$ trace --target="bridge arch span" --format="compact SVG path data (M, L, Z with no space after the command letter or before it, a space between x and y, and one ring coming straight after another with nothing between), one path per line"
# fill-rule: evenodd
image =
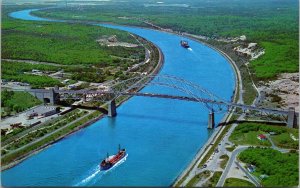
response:
M117 98L125 93L132 92L137 92L141 90L146 86L157 86L166 87L182 93L186 96L192 98L197 101L205 105L208 110L216 112L220 111L224 111L224 106L229 107L231 105L227 101L221 98L209 91L199 85L184 79L175 76L167 75L149 75L147 76L139 76L113 84L109 86L109 91L107 92L113 93L112 100ZM213 103L210 101L217 101L220 103ZM168 93L162 93L165 94L170 94ZM201 100L206 99L208 100Z
M106 102L111 110L108 110L112 116L116 115L116 106L115 101L118 97L126 95L133 96L138 96L153 97L175 99L198 102L203 104L211 112L209 118L213 120L213 113L218 112L225 112L234 109L233 112L239 114L255 117L259 116L268 118L269 119L274 119L276 118L287 122L289 127L297 127L299 114L293 109L285 110L264 108L236 103L227 101L221 98L197 84L191 82L171 75L150 75L146 76L139 76L115 83L106 84L106 89L102 90L93 90L89 89L77 90L61 90L57 89L47 90L43 90L42 92L51 92L55 102L60 99L83 99L83 101L90 100L94 100ZM168 93L164 94L156 93L141 93L142 89L146 86L150 86L152 85L166 87L174 89L186 95L184 96L178 96L177 94L173 95ZM31 90L28 92L41 92L40 90Z

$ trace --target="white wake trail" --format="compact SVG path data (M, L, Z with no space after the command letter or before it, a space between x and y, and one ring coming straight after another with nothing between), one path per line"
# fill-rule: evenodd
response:
M113 167L108 170L102 171L100 169L99 165L95 166L97 167L94 167L92 171L89 176L85 178L78 183L73 186L82 186L86 185L91 182L91 184L93 184L98 180L104 175L109 172L110 172L114 169L119 166L126 161L126 159L128 155L127 153L126 156L115 164ZM96 181L91 181L94 180Z
M80 181L79 183L75 184L75 186L80 186L84 185L90 181L99 173L100 173L100 168L98 164L97 167L93 169L92 174Z

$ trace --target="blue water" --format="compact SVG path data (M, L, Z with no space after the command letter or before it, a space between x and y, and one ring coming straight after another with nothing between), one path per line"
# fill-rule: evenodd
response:
M133 97L118 108L118 115L114 118L104 118L86 128L81 130L33 156L16 166L2 173L2 186L37 186L43 185L52 186L93 185L101 186L105 185L114 186L132 186L137 185L166 186L171 185L174 180L186 167L210 136L211 130L207 130L208 110L200 103L172 100L137 97ZM165 57L165 62L160 74L167 74L177 76L199 84L208 90L229 101L233 93L235 80L234 74L230 64L222 55L210 48L197 42L171 34L147 29L101 24L103 26L124 30L142 36L160 47ZM99 172L98 164L105 156L108 151L111 155L117 151L118 144L122 144L127 150L129 155L123 163L107 173ZM9 14L13 17L21 19L41 21L41 19L29 15L30 10ZM178 91L155 86L144 87L144 92L157 92L177 94ZM181 39L187 40L192 47L188 50L183 48L178 44ZM224 114L216 114L216 122L220 121Z
M14 18L19 19L31 21L40 21L57 22L64 22L61 20L55 20L43 18L38 17L34 16L33 17L30 13L33 11L40 10L38 9L30 9L26 10L18 11L10 13L10 16Z

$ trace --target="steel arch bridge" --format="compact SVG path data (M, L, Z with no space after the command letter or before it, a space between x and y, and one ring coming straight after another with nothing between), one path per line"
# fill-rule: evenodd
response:
M209 126L211 129L214 125L214 113L224 112L228 112L230 111L239 114L243 113L251 117L263 117L268 120L279 120L286 123L290 127L295 127L297 126L299 114L292 108L285 110L263 108L235 103L234 102L225 100L209 91L197 84L175 76L169 75L149 75L145 76L139 76L131 78L127 80L105 84L105 89L99 89L91 90L93 89L71 90L62 90L55 88L50 90L40 89L35 89L25 90L42 100L49 99L50 103L55 103L60 100L73 99L78 99L84 101L101 101L108 104L108 116L116 116L116 107L115 100L121 96L137 96L161 98L197 102L203 104L209 111ZM145 86L159 86L171 89L172 92L162 93L161 92L153 93L142 92Z
M82 99L85 101L101 101L108 104L108 116L114 116L117 114L115 100L121 96L136 96L151 97L180 100L197 102L202 104L210 111L209 118L209 127L214 127L214 113L234 111L236 113L245 113L249 116L255 116L253 117L261 116L265 117L269 120L276 118L285 121L290 127L294 127L297 117L293 109L283 110L264 108L260 108L253 106L238 104L231 101L227 101L221 98L197 84L175 76L169 75L149 75L147 76L139 76L115 83L107 84L106 89L104 90L54 90L54 92L58 94L57 97L61 99ZM140 91L146 86L153 86L157 86L166 87L174 90L178 94L162 93L146 93ZM178 95L179 92L184 95Z
M151 97L166 98L184 100L198 102L204 104L206 108L212 111L218 111L222 106L230 105L226 101L215 95L199 85L183 79L174 76L168 75L152 75L148 76L138 76L130 79L107 85L107 90L72 90L74 91L66 90L56 90L55 92L59 93L60 97L67 98L67 97L74 98L85 98L85 100L95 100L104 102L108 102L116 99L121 96L127 95L132 96L140 96ZM166 87L172 89L176 89L172 91L180 92L185 95L174 95L167 93L144 93L138 92L146 86L152 86L157 86Z

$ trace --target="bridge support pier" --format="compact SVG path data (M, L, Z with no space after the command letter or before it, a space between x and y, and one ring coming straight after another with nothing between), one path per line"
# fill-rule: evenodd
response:
M115 100L113 100L109 102L108 105L108 116L111 117L115 117L117 115L116 108Z
M295 108L291 107L290 107L288 112L287 127L292 128L296 128L297 125L295 124L297 124L296 119Z
M208 122L208 129L213 129L215 125L214 116L214 111L213 110L209 113Z

